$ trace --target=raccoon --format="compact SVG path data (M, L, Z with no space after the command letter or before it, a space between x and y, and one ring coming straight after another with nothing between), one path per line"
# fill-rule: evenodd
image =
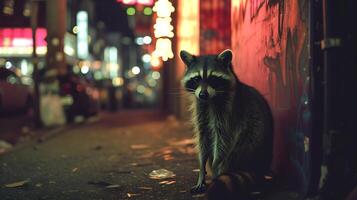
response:
M252 186L262 182L265 174L269 172L272 158L272 150L273 120L271 111L266 100L256 89L241 82L235 74L231 63L232 57L232 51L228 49L217 55L206 55L198 56L192 55L184 50L180 52L180 57L186 66L186 70L182 80L183 85L191 101L192 120L198 153L200 171L196 185L191 188L191 193L202 193L206 191L209 199L215 199L215 195L225 190L226 199L235 198L240 195L244 195ZM206 189L206 164L211 169L213 181Z

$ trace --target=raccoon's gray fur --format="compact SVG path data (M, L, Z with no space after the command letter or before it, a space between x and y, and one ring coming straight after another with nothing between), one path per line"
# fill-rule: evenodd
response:
M180 56L187 67L182 82L186 90L191 93L190 97L192 102L192 119L198 152L200 171L197 183L190 191L194 193L199 193L206 190L205 176L206 172L205 166L207 162L212 171L212 175L214 180L221 175L229 173L248 172L258 179L262 178L264 174L270 170L272 155L272 145L273 123L272 115L269 107L263 96L255 89L241 82L234 73L231 65L232 53L229 49L217 55L194 56L185 51L180 51Z

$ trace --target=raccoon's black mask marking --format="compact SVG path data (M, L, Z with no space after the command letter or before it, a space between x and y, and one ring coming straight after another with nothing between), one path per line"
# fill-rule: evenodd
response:
M181 58L187 67L183 82L185 89L190 92L194 92L196 97L201 100L207 100L214 97L222 95L227 92L231 89L235 82L236 78L232 70L231 64L232 54L230 50L227 50L218 55L214 55L196 56L192 55L185 51L181 51L180 54Z

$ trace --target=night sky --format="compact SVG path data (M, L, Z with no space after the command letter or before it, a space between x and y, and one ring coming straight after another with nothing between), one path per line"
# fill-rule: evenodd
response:
M106 30L110 32L120 32L124 35L131 36L133 35L132 31L129 29L128 24L126 12L124 7L122 7L120 3L118 3L114 0L102 0L98 1L95 1L96 5L96 15L97 19L104 22L106 26Z

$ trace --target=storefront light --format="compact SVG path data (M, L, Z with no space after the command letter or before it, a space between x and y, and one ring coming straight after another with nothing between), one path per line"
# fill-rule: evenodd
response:
M144 88L146 87L142 85L138 85L137 90L138 93L143 94L144 93L146 88Z
M78 33L78 26L74 26L72 30L73 33L76 34Z
M144 54L142 57L142 61L145 63L149 63L151 60L151 55L149 54Z
M158 17L164 18L166 17L170 17L171 13L175 11L175 9L172 5L172 3L168 0L158 0L155 4L153 8L153 11L157 12Z
M153 72L152 73L152 78L156 80L160 78L160 72L155 71Z
M152 15L152 11L153 13L152 8L148 7L145 7L143 11L144 15L148 15L146 16Z
M147 36L143 37L143 40L144 44L150 44L152 42L152 38L150 36Z
M84 64L81 68L81 73L83 74L87 74L89 71L89 66L85 65Z
M68 46L64 46L64 51L67 55L72 56L76 55L75 54L75 51L72 47Z
M124 79L121 77L115 77L117 78L113 78L112 81L113 86L122 86L124 83Z
M135 15L136 11L134 7L129 7L129 9L128 7L126 11L127 15L131 16Z
M135 75L138 75L140 72L141 71L139 67L138 66L134 66L131 71L133 71L131 72Z
M12 67L12 63L10 61L6 61L5 66L8 70L9 69Z
M170 17L166 17L168 18L157 18L156 20L156 24L154 26L154 33L156 38L165 37L167 37L172 38L174 35L173 30L173 26L171 24L172 18Z
M174 56L172 50L172 44L170 39L166 38L159 38L156 43L156 47L154 52L153 53L154 56L157 57L162 57L162 60L167 62L168 58L173 58Z
M73 70L74 73L77 74L80 72L80 67L77 65L75 65L72 70Z
M151 87L156 87L157 83L157 81L153 79L149 79L151 80L148 80L148 85Z
M154 28L154 34L157 39L155 49L153 53L153 56L158 58L161 57L163 61L167 61L169 58L173 58L174 56L172 50L172 43L170 39L174 37L173 29L174 29L172 25L171 24L172 19L171 17L171 13L175 11L175 9L172 5L172 3L168 0L157 0L153 8L153 11L157 13L157 17L155 21L156 22L153 28Z
M20 66L21 68L21 74L23 75L27 75L28 73L28 64L26 60L24 58L21 62Z
M142 37L137 37L135 40L136 44L139 45L143 45L144 43L144 38Z

